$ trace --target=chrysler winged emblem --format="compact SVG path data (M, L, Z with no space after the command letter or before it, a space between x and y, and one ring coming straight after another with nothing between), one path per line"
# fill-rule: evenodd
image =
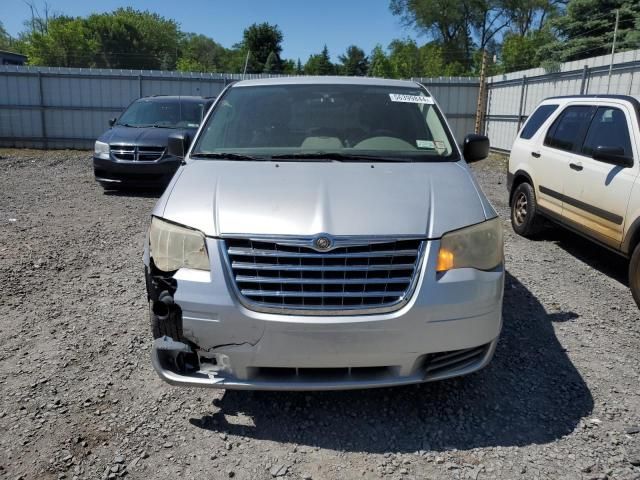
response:
M319 250L327 250L332 246L332 242L330 238L326 236L320 236L315 239L314 244L315 248Z

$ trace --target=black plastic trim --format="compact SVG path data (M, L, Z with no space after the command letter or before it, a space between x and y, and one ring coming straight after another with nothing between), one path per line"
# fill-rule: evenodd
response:
M578 208L620 226L623 222L623 217L614 213L604 210L553 190L540 185L539 189L541 193L552 197L562 201L563 202Z

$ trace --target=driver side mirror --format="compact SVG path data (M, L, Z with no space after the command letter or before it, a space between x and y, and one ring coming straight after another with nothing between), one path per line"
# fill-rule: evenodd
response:
M623 167L629 167L633 166L633 158L624 155L624 150L622 147L604 146L597 146L592 155L593 159Z
M168 151L169 155L180 158L184 158L189 148L191 142L191 138L189 134L184 132L171 134L168 138Z
M463 145L463 156L467 162L473 162L484 159L489 155L490 143L488 137L483 135L469 134L464 138Z
M112 127L114 126L117 120L117 119L118 118L114 117L108 120L108 122L109 126Z

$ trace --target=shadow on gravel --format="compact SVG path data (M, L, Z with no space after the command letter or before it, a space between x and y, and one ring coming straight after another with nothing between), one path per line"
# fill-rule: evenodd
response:
M468 377L408 387L358 391L301 393L228 391L215 404L210 415L189 420L195 426L217 432L327 449L366 452L413 452L421 450L444 450L496 446L515 446L551 442L572 432L580 420L592 412L593 400L589 390L556 338L552 323L570 321L577 316L572 311L548 315L537 299L516 279L507 273L504 308L504 327L494 360L487 368ZM246 426L246 419L233 418L241 413L249 417L254 426Z
M544 229L538 236L536 240L543 241L550 241L555 243L561 248L571 255L595 269L626 286L628 286L628 261L624 258L617 254L588 240L581 236L558 226L554 225Z

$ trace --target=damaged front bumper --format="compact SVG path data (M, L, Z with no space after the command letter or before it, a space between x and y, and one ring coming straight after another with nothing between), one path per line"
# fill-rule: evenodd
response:
M425 382L467 374L482 368L490 362L495 350L502 323L501 316L504 268L489 272L459 268L436 276L435 266L439 241L427 241L419 282L411 300L398 311L364 315L314 316L276 314L249 310L238 301L227 274L216 239L206 239L212 272L180 269L171 278L173 300L180 313L179 338L161 337L153 342L152 363L161 378L172 385L255 390L330 390L381 387ZM148 279L151 300L159 293L153 291L157 282Z

